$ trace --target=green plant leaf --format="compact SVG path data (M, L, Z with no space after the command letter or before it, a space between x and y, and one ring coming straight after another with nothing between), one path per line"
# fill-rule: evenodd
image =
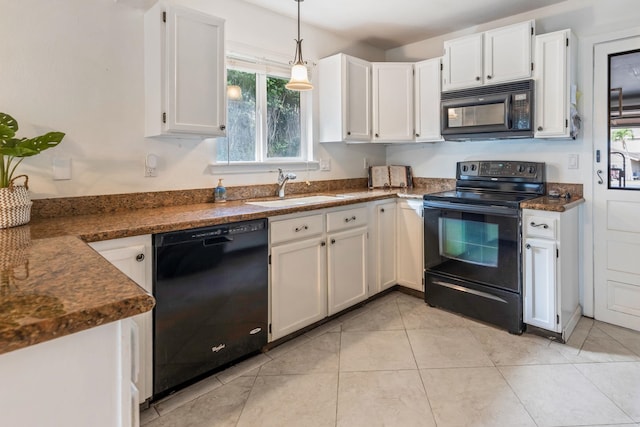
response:
M16 155L16 157L26 157L35 155L47 149L54 147L60 143L65 135L65 133L59 132L49 132L45 134L37 137L26 139L22 139L16 144L16 148L20 150L22 154Z
M0 124L0 141L1 141L12 138L15 136L15 131L10 127L6 125L2 124Z
M18 124L16 120L11 116L5 113L0 113L0 127L5 126L13 131L13 135L9 137L13 137L18 130ZM2 137L0 131L0 138Z

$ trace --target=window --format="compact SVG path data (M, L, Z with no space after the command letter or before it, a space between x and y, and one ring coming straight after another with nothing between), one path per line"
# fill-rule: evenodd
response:
M300 92L286 90L285 85L288 81L289 67L268 65L229 59L227 67L228 100L227 115L227 137L218 138L216 144L216 164L284 162L305 162L311 159L311 150L307 148L310 138L307 137L305 98Z

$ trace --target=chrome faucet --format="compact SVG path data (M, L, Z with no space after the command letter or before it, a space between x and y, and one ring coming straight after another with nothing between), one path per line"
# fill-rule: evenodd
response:
M284 189L285 191L285 184L290 180L296 179L297 177L294 173L290 173L290 172L285 174L281 168L279 168L278 171L279 175L278 176L277 182L278 186L278 195L281 199L285 197Z

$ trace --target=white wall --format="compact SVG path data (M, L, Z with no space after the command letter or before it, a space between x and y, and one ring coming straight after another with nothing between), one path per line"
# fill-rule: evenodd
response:
M52 130L66 132L66 137L59 146L24 161L18 171L29 174L32 197L36 198L214 187L220 174L213 176L207 167L215 151L214 141L154 140L144 138L143 13L154 2L147 0L0 0L0 39L4 40L0 64L0 110L17 118L21 128L17 136L34 136ZM226 19L226 36L228 41L248 45L292 59L295 49L296 21L235 0L179 0L178 2ZM316 145L317 158L330 158L333 164L330 172L310 171L309 180L365 177L361 159L366 156L374 164L385 164L385 148L377 146L360 146L353 148L344 144ZM312 61L342 51L370 60L384 60L384 52L366 45L354 43L315 28L302 25L305 59ZM275 173L223 175L227 186L275 182ZM72 158L72 180L52 181L51 162L54 156ZM158 178L143 178L144 157L150 151L160 156Z

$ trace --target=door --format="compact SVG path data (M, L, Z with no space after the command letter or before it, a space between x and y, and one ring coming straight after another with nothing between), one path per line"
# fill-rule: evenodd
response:
M376 260L377 290L383 290L389 288L397 283L397 268L396 255L397 239L395 226L397 213L396 206L396 200L377 206L376 215L377 237Z
M167 78L166 109L166 132L193 133L202 135L225 136L226 104L226 78L224 58L224 20L186 8L173 6L166 9L166 74Z
M527 238L524 243L524 319L525 323L545 329L555 331L557 327L556 316L557 312L556 291L556 241L532 238Z
M332 234L328 236L328 314L332 315L349 307L367 298L366 262L367 228L363 227Z
M272 247L272 264L271 268L272 282L271 308L272 312L272 340L278 339L324 318L327 313L326 256L326 244L322 236L280 245Z
M374 135L373 142L383 142L413 141L414 128L413 119L414 114L413 109L414 80L412 63L374 63L372 67L373 79L372 78L373 122Z
M470 87L479 86L483 84L483 33L479 33L453 40L444 42L445 54L443 58L443 71L442 90L446 91Z
M346 133L345 140L353 141L368 141L371 137L371 100L370 96L371 92L371 63L353 57L345 56L345 95L342 100L345 102L346 126Z
M441 58L436 58L416 63L415 65L414 94L414 112L415 140L420 142L435 141L441 141L440 103L441 83Z
M640 131L640 122L634 118L640 110L633 111L640 96L640 82L635 76L634 70L640 70L640 36L595 45L594 54L594 118L593 139L596 152L594 194L594 294L594 313L596 319L640 331L640 265L638 255L640 251L640 223L637 216L640 211L640 181L633 179L637 177L638 158Z

